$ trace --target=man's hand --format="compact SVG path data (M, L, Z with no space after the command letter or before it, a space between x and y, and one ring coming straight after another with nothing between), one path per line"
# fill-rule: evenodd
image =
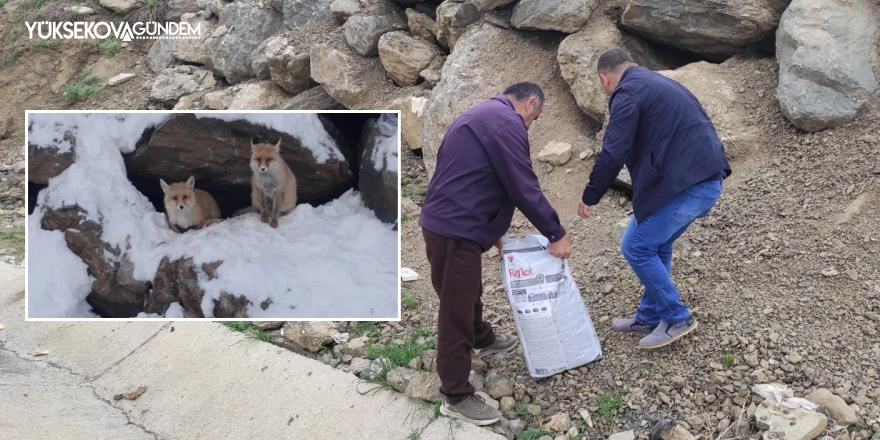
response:
M503 249L503 235L502 237L498 239L495 245L495 246L498 250L499 254L501 254Z
M583 219L587 219L590 217L589 206L587 205L582 201L580 201L578 207L577 211L579 216Z
M551 254L559 258L566 259L570 257L572 248L571 243L567 234L560 239L554 242L550 243L548 250Z

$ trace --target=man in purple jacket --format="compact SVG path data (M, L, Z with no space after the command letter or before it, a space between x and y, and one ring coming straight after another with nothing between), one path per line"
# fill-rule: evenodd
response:
M639 342L640 347L650 349L667 345L695 329L697 325L670 276L673 244L697 218L705 217L720 196L723 179L730 175L731 169L713 124L696 97L678 82L635 64L625 49L613 48L604 52L597 61L598 74L604 91L610 96L609 107L610 115L603 141L603 148L595 163L578 208L579 216L589 218L589 207L598 203L625 163L630 173L633 184L633 205L634 215L621 239L621 251L644 287L642 298L634 317L613 319L612 326L617 331L647 334Z
M550 242L548 252L561 258L569 258L571 245L555 211L544 196L532 167L527 129L543 111L544 96L540 87L532 83L518 83L508 87L502 94L473 106L457 118L448 129L440 145L435 173L430 183L420 219L431 269L432 283L440 299L438 318L437 368L445 398L440 410L442 414L482 425L496 423L501 414L474 394L474 387L468 382L472 354L481 356L512 351L518 343L511 335L495 335L490 325L482 320L482 301L481 255L494 244L501 250L501 238L510 227L514 209L518 208Z

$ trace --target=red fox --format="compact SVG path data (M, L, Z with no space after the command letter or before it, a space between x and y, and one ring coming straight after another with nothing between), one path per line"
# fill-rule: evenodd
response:
M281 138L276 144L262 143L254 144L251 139L252 151L250 165L253 172L252 185L252 205L255 211L260 213L262 222L269 223L272 228L277 228L279 216L288 214L295 208L297 199L297 184L295 176L280 154L280 148Z
M210 194L202 190L194 188L194 176L190 176L186 183L174 183L170 185L160 178L160 184L164 193L164 202L166 213L166 218L170 229L179 233L191 229L199 229L212 223L220 218L220 211L216 202Z

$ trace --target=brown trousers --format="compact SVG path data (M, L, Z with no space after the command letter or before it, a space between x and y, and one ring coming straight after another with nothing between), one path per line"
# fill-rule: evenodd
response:
M474 393L474 388L469 382L472 351L474 347L486 347L494 342L495 336L490 324L482 320L482 310L481 247L475 243L467 240L446 238L423 229L426 246L427 257L430 263L432 284L440 299L438 318L437 371L441 381L440 390L452 404Z

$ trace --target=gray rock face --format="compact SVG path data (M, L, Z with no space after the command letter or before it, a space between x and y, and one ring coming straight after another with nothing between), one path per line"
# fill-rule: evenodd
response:
M72 147L67 152L61 152L57 146L44 146L38 147L33 144L28 144L28 181L40 184L47 184L49 179L58 175L72 165L75 159L75 137L69 133L65 133L64 139L71 143Z
M437 373L429 372L420 372L412 377L404 390L404 394L410 397L432 402L443 397L439 392L440 380Z
M206 107L217 110L271 110L280 108L291 96L272 81L265 80L255 82L241 83L225 89L207 93L204 97Z
M330 10L330 2L325 0L283 0L283 17L284 25L290 28L296 28L312 21L332 17L333 13Z
M516 0L471 0L471 2L475 4L477 8L480 12L486 12L509 4L514 2Z
M291 44L289 39L283 35L277 35L264 41L255 51L253 57L252 69L258 78L270 78L280 87L293 94L298 94L308 89L312 84L310 76L309 49Z
M399 152L389 157L384 156L379 149L381 143L390 137L396 136L397 119L395 114L389 114L385 120L379 119L371 120L366 123L362 133L360 181L360 190L365 206L373 211L380 220L387 223L395 223L398 218L398 179L397 160ZM390 160L393 164L386 163Z
M219 24L226 27L227 31L221 38L213 52L213 68L226 78L231 83L237 83L255 76L252 70L253 52L261 42L280 30L283 22L276 12L261 2L253 1L238 1L228 5L222 10L219 20Z
M869 95L877 89L877 79L872 69L871 53L877 40L878 26L875 11L868 0L855 0L848 2L832 0L795 0L783 14L777 34L776 48L779 65L779 81L777 96L783 113L797 127L807 131L816 131L840 125L852 120L864 106Z
M193 26L199 26L200 36L202 38L185 40L160 40L156 43L163 41L171 41L174 46L173 51L173 56L178 60L187 63L191 63L204 65L210 68L213 67L213 50L227 30L225 27L216 28L212 21L194 18L191 20L186 20L191 22Z
M578 32L587 21L597 5L597 0L521 0L514 8L511 22L515 28L531 30L554 30L569 33Z
M569 85L577 103L586 115L598 123L603 123L609 98L602 89L596 71L596 63L602 52L611 47L623 47L630 51L636 63L655 70L664 70L668 66L652 54L646 43L636 36L623 35L607 15L595 12L583 30L568 36L560 43L557 54L557 60L563 77Z
M158 73L172 65L174 61L174 56L175 40L165 39L159 39L154 42L150 48L147 55L147 65L153 72Z
M441 54L440 49L425 40L411 35L403 31L385 33L380 39L378 44L380 60L383 66L393 80L400 85L415 85L419 80L419 74L430 65L433 60Z
M214 86L216 82L212 73L208 70L186 65L184 66L177 66L164 69L155 79L150 92L150 98L156 101L167 103L173 103L183 96L197 92L206 90Z
M468 2L455 2L450 0L446 0L437 7L436 12L437 39L442 45L451 50L453 49L457 40L465 31L467 26L478 21L481 16L475 5Z
M366 16L360 15L350 17L343 26L345 38L347 42L356 52L362 56L376 56L378 53L378 44L380 37L391 31L405 28L404 24L398 17L390 15L383 15L379 16L371 15Z
M386 378L388 382L392 387L395 390L402 393L407 387L411 379L420 374L419 371L402 367L396 367L388 371Z
M449 124L465 110L476 103L499 94L510 84L521 81L532 81L542 86L547 104L541 117L529 130L530 144L543 146L552 141L566 142L572 145L582 145L587 142L589 122L578 108L556 66L556 46L544 44L530 33L502 29L489 24L483 24L471 27L456 43L456 49L448 56L443 68L442 79L432 91L422 118L422 149L427 173L432 175L440 142ZM509 53L521 54L516 63L510 63ZM498 51L496 47L506 47L505 51ZM523 69L524 64L530 68Z
M649 39L705 55L723 57L735 54L748 45L756 42L769 35L777 25L782 11L777 9L779 1L767 0L692 0L684 2L672 2L661 0L632 0L624 12L621 23L624 27Z

